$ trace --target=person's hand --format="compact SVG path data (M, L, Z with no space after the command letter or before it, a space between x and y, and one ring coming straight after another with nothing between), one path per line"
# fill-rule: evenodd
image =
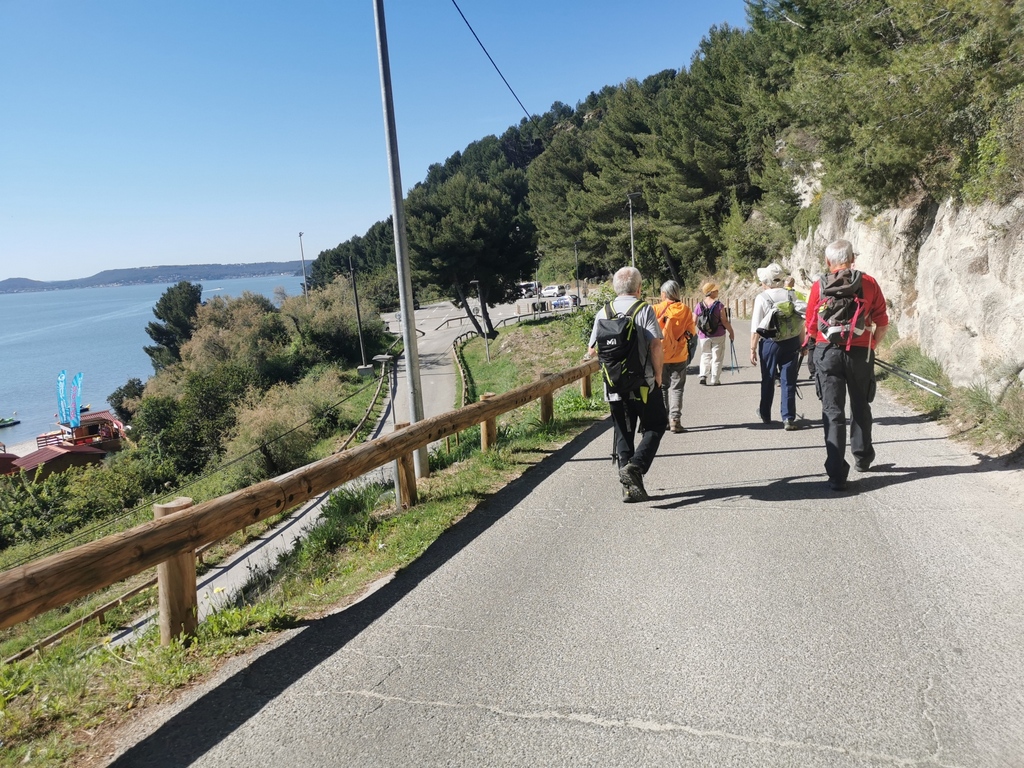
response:
M751 362L753 365L757 365L758 361L757 357L757 353L756 349L751 349L751 354L750 358Z
M730 342L733 342L735 337L733 332L730 332L729 335Z

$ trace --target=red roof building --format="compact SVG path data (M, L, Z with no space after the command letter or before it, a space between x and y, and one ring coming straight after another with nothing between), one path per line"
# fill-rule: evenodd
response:
M23 470L34 478L42 479L55 472L61 472L73 466L84 466L101 462L108 452L101 449L87 445L70 446L56 445L50 445L39 449L21 458L16 457L12 463L13 471ZM36 476L36 471L42 466L42 471Z

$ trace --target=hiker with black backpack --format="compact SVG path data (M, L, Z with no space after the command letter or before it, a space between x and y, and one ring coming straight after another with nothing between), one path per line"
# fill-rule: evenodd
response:
M871 406L876 386L873 362L873 350L886 334L889 323L885 299L877 282L872 277L852 268L855 256L850 241L838 240L829 244L825 250L828 273L813 285L809 296L806 317L806 331L812 345L816 392L821 401L826 448L825 466L831 490L846 490L850 466L845 457L847 440L846 399L849 394L850 412L850 446L857 472L867 472L875 458L872 436L872 417Z
M652 307L641 299L641 274L634 267L624 267L614 274L613 282L616 298L597 311L589 343L588 358L596 356L600 359L605 392L614 426L614 451L613 455L622 489L623 501L628 503L648 500L643 478L650 468L668 424L661 390L663 357L661 329ZM638 421L642 434L639 445L634 450L635 432Z
M788 431L798 429L796 418L797 375L804 334L804 319L798 311L795 293L784 287L784 272L780 265L774 262L756 272L764 290L755 298L751 320L751 364L760 365L761 375L760 399L757 414L763 423L770 424L777 376L780 382L780 408L784 429Z

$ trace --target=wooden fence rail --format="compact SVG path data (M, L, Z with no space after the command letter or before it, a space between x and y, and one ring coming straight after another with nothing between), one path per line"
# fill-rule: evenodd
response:
M340 454L333 455L280 476L119 533L0 573L0 628L6 628L87 595L282 512L438 440L525 405L568 384L592 375L598 368L597 361L590 361L511 391L420 422Z

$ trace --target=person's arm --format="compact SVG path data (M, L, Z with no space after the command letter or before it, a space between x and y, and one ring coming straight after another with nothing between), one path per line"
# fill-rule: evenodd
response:
M889 319L884 297L876 281L872 281L873 294L871 304L869 308L869 321L874 323L875 327L872 336L872 340L871 345L875 349L885 336L888 330L889 324Z
M805 336L805 343L809 343L813 344L816 338L817 328L817 312L820 301L819 293L820 287L820 281L815 281L810 291L805 312L805 322L804 326Z
M655 338L650 341L650 353L656 388L661 387L664 356L664 352L661 339Z
M688 340L697 334L695 318L694 312L687 307L686 311L684 313L685 320L684 323L684 334Z
M762 296L764 294L759 294L755 299L753 303L751 319L750 325L751 329L750 356L751 363L756 366L758 362L757 353L758 344L760 337L756 330L761 321L764 311L763 306L764 302Z
M720 305L720 318L723 325L727 330L730 341L734 341L735 337L734 330L728 316L728 308L723 304Z

